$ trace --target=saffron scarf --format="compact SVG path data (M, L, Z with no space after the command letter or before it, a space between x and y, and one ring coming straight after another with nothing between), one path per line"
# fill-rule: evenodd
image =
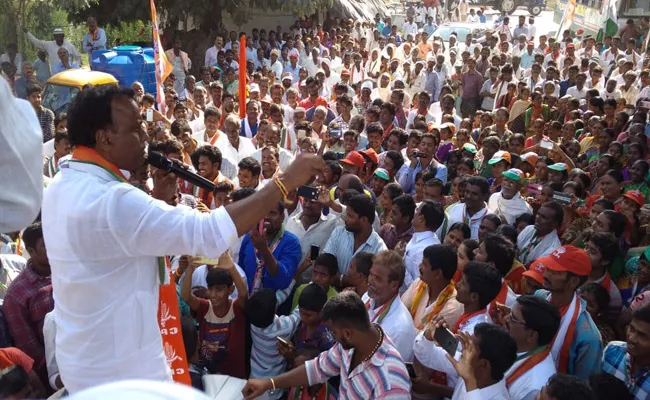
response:
M96 41L99 40L99 30L98 28L94 28L96 29L94 30L89 29L89 34L91 38L92 41Z
M175 381L191 385L187 360L181 331L179 307L175 284L172 277L170 257L164 257L158 257L159 286L159 300L158 319L165 355ZM128 180L119 168L113 163L107 160L95 150L84 146L76 146L72 153L72 157L70 161L98 166L108 172L116 181L128 183Z
M419 322L416 322L416 328L418 331L424 329L424 326L432 320L444 307L447 302L453 295L454 291L454 286L452 282L445 287L436 300L431 310L427 313L425 308L425 313ZM414 299L409 311L414 318L424 293L428 289L428 285L422 281L418 285Z

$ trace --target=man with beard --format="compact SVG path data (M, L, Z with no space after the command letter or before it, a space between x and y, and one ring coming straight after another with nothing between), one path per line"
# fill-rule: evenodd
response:
M220 171L223 160L221 152L217 147L209 145L203 145L193 152L191 156L192 163L199 175L211 181L216 184L220 182L229 181ZM213 193L202 188L195 186L193 190L193 194L210 209L215 209L216 205L214 199Z
M368 311L370 321L380 325L384 331L393 342L405 361L410 362L413 358L413 345L416 333L409 311L402 302L399 296L399 291L404 282L405 272L405 266L401 256L396 251L386 250L375 255L368 280L368 291L362 298Z
M240 128L241 121L236 114L229 114L226 118L223 125L223 132L226 134L220 134L215 145L222 153L224 162L221 169L223 174L230 179L234 179L237 175L237 169L236 167L241 160L252 155L256 150L254 145L250 139L240 135L241 127ZM225 102L224 107L225 110Z
M527 213L532 213L532 207L520 196L521 182L524 175L522 171L515 168L502 172L503 178L501 184L501 191L491 195L488 202L488 209L501 217L505 218L506 222L510 225L514 224L518 216Z
M308 361L303 365L277 377L263 380L250 379L242 391L246 400L252 400L269 390L299 386L306 386L324 382L331 377L340 376L341 380L339 391L341 398L383 399L410 399L410 381L403 359L381 326L371 323L363 302L355 292L346 291L327 301L322 311L322 320L326 322L337 342L330 350L322 353L316 359Z
M280 201L268 212L263 221L263 232L259 232L257 227L245 236L242 242L238 263L246 273L249 293L253 294L262 289L282 290L288 287L298 267L302 254L299 240L293 233L286 231L284 227L285 211L284 202Z
M373 223L375 220L375 205L371 198L365 194L360 193L351 197L347 204L343 218L345 225L335 228L326 245L322 252L333 254L337 258L340 276L345 275L354 255L360 252L368 252L374 254L387 248L385 244L377 232L373 230Z
M586 282L591 271L590 259L586 251L568 245L556 248L551 254L540 258L539 262L545 266L543 277L544 290L540 290L535 293L545 298L560 311L561 320L558 332L551 344L551 351L558 372L568 374L575 375L578 379L585 380L591 375L600 371L600 362L603 347L599 331L587 310L587 302L579 297L578 288Z

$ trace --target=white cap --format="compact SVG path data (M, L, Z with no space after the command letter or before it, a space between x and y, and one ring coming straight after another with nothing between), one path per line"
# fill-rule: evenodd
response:
M365 89L369 89L372 90L373 88L373 82L371 81L364 81L361 86L361 90Z
M260 89L258 84L254 83L253 83L249 85L249 93L251 93L255 92L260 93Z
M55 28L53 31L53 35L64 35L64 32L62 28Z

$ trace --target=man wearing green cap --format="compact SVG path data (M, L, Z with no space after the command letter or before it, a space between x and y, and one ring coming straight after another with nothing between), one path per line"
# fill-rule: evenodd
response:
M532 213L532 207L521 197L520 193L522 185L522 180L524 175L522 171L516 168L512 168L502 173L501 191L491 195L488 202L488 209L498 215L510 225L514 224L517 217L526 213Z

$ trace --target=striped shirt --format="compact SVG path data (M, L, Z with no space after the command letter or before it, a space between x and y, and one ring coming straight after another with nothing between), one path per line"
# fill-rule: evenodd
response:
M338 270L340 275L345 275L348 269L354 255L360 252L366 252L374 254L387 249L386 245L377 232L373 230L366 242L361 245L354 252L354 234L346 230L345 226L339 226L334 229L322 253L329 253L336 256L338 264Z
M279 336L288 341L294 334L300 322L299 306L288 316L275 316L273 321L269 326L262 328L251 325L252 346L251 351L251 369L250 378L270 378L282 374L286 368L286 363L284 357L280 355L277 349L277 337ZM285 290L276 292L277 304L279 305L283 303L291 292L296 281L292 281L289 287ZM283 393L282 389L267 392L269 399L279 399Z
M410 391L410 380L404 362L388 336L384 335L382 344L373 355L371 359L358 365L350 374L349 370L354 352L353 348L345 351L339 342L326 352L321 353L318 357L305 363L305 368L310 386L325 382L331 377L340 376L339 400L395 399L403 400L411 398Z

